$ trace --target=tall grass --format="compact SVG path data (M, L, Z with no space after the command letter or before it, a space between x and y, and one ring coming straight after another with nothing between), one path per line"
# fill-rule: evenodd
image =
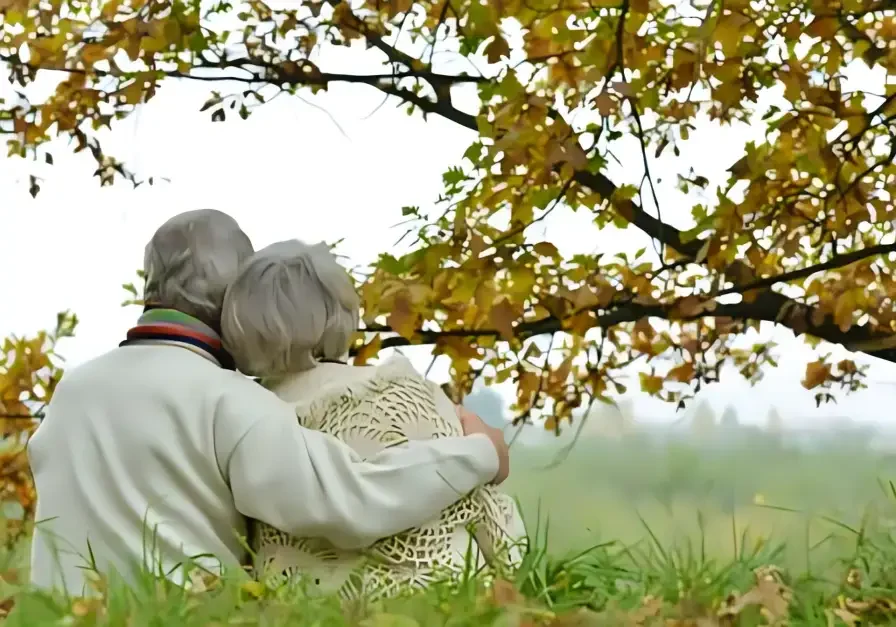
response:
M0 557L2 609L13 609L5 621L11 625L154 625L178 627L240 624L273 627L292 625L394 627L440 625L760 625L889 624L896 616L896 493L887 476L896 477L896 461L890 456L831 448L802 453L782 446L775 450L733 446L712 451L627 440L578 448L563 464L545 471L548 454L518 460L509 487L521 500L533 547L513 581L487 582L483 577L471 576L373 604L344 605L334 598L310 596L295 588L268 589L235 574L204 579L189 591L147 575L132 589L117 581L102 580L96 599L77 599L30 590L24 583L23 546Z

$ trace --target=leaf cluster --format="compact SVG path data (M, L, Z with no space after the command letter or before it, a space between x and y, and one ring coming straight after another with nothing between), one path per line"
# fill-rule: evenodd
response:
M450 359L453 382L462 393L477 378L516 382L518 419L553 416L553 428L594 403L625 392L625 374L637 367L642 391L679 405L717 379L726 363L754 382L777 357L770 343L745 346L737 338L765 323L781 325L812 342L824 341L896 362L896 239L892 190L896 179L896 7L891 0L694 0L672 3L655 0L354 0L313 0L281 9L260 1L201 3L197 0L1 0L0 52L17 95L0 103L0 127L12 155L48 161L53 140L68 138L94 155L102 184L121 176L141 182L101 146L95 133L152 99L165 79L216 83L204 108L215 121L246 116L281 93L318 92L337 82L361 84L423 116L438 116L477 135L458 164L445 172L443 193L428 210L407 207L409 252L382 254L361 286L365 327L356 349L360 363L387 346L425 342ZM751 124L765 130L718 182L678 158L695 129L706 124ZM636 233L646 245L625 255L569 254L534 236L534 226L573 212L586 213L597 231ZM863 368L848 359L832 365L821 359L807 367L805 383L821 402L833 399L833 390L862 388ZM355 46L381 62L381 73L328 72L323 52L333 46ZM614 182L609 173L623 141L638 145L641 179L637 185ZM684 213L659 194L655 169L661 160L692 206L685 224L665 216ZM30 101L25 89L38 74L53 70L63 79L43 102ZM848 74L863 65L885 77L878 87L858 88ZM476 110L466 111L454 99L461 89L478 97Z

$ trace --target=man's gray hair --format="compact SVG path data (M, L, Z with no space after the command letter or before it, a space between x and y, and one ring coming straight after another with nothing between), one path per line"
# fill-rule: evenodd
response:
M231 353L239 370L248 375L267 377L297 373L315 367L319 360L339 360L346 356L359 321L360 300L348 272L341 266L325 244L310 245L297 240L278 242L259 251L245 264L226 292L222 317L222 330L225 348Z
M237 274L243 262L253 254L252 242L231 216L216 210L204 209L181 213L168 220L155 233L145 248L144 261L145 282L144 299L147 304L175 309L199 319L215 329L219 329L221 312L227 287Z

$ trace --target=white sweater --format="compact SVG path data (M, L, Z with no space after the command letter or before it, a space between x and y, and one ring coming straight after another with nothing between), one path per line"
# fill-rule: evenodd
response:
M195 353L177 346L127 346L110 352L68 372L58 386L44 420L31 439L28 450L38 495L37 526L32 546L31 579L36 586L64 588L73 595L85 592L84 570L92 554L99 572L115 571L129 581L143 564L181 583L183 559L212 554L219 559L197 558L207 569L244 563L245 516L262 521L296 536L323 537L339 548L354 549L429 520L469 491L492 480L497 471L497 457L491 442L483 435L419 442L387 450L363 463L351 449L331 436L301 428L292 407L244 376L223 369Z

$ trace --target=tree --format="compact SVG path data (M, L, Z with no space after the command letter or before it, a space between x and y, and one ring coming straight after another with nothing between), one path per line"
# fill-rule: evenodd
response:
M0 132L7 134L10 154L52 163L53 138L69 139L94 156L102 185L122 177L141 183L125 165L104 151L95 133L151 99L163 80L204 81L215 88L204 108L214 121L244 117L283 92L320 91L337 82L363 84L425 116L439 116L477 134L460 163L444 174L444 191L429 211L405 206L414 243L407 255L382 254L363 283L364 329L357 351L362 362L388 346L426 342L451 359L455 387L468 392L476 378L517 382L516 414L551 413L555 424L592 402L625 392L622 376L636 363L644 392L678 404L718 377L723 364L732 363L751 381L774 359L774 346L739 347L733 338L763 322L783 325L814 344L821 340L896 362L893 201L896 118L896 21L894 0L737 0L673 3L650 0L389 0L311 0L278 10L258 0L238 4L189 0L1 0L0 51L18 95L0 103ZM663 154L677 155L698 122L762 124L766 140L750 144L718 187L683 163L676 173L681 190L703 190L708 200L693 203L690 223L677 226L664 218L652 168ZM553 243L532 237L530 226L565 211L589 211L596 226L642 231L652 246L615 257L561 254ZM832 388L861 388L863 369L850 360L835 362L823 354L807 367L804 385L829 401ZM350 44L383 61L379 74L329 73L322 50ZM640 186L614 184L607 170L619 142L634 138L639 146L643 176ZM887 78L878 90L847 87L844 74L858 62L880 69ZM29 101L22 87L51 70L62 79L54 93L42 102ZM464 89L478 94L478 107L466 110L454 98ZM782 90L784 103L760 107L760 95ZM446 50L465 61L462 72L444 59ZM31 177L31 193L38 194L40 178ZM531 337L551 337L550 349Z
M27 525L33 518L36 503L33 483L28 464L25 446L62 376L61 359L55 352L57 341L73 334L78 321L76 316L67 311L57 315L56 328L51 332L40 332L32 337L11 336L0 342L0 436L3 440L0 446L0 504L3 508L3 542L12 547L28 530ZM9 505L19 505L22 511L17 516L9 516Z
M779 411L773 406L768 409L765 425L765 429L769 434L780 435L784 430L784 423Z
M708 401L703 400L696 405L691 413L690 420L690 429L692 434L699 439L705 439L711 437L716 431L719 423L715 411L712 406Z
M733 432L738 430L740 426L737 409L731 405L727 405L719 420L719 426L728 431Z

